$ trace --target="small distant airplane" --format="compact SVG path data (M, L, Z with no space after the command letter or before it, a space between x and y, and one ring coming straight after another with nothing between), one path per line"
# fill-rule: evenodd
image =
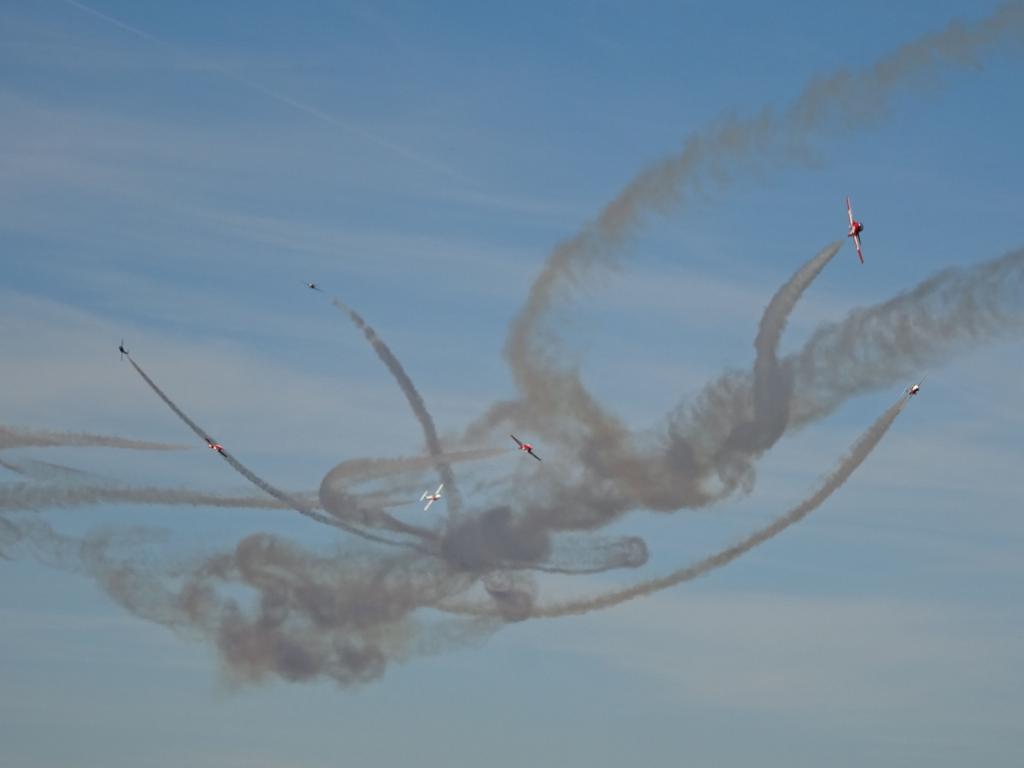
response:
M857 254L861 263L864 263L861 247L860 233L864 229L863 224L855 219L852 213L850 198L847 197L848 216L849 220L848 237L852 237L856 248Z
M130 353L124 346L124 342L123 337L118 348L121 355L121 359L123 362L124 357Z
M922 381L909 387L907 391L908 396L912 397L918 394L920 390L921 383L923 383L923 378Z
M315 283L311 282L305 284L307 287L313 290L322 291L322 289L318 287Z
M539 461L541 461L540 457L535 454L532 444L522 442L514 435L509 435L517 444L519 450L525 452Z
M438 486L436 491L432 494L425 490L420 499L421 502L426 500L426 504L423 511L427 511L434 502L440 500L442 496L443 483Z
M223 455L224 453L224 449L222 445L208 438L205 438L209 448Z

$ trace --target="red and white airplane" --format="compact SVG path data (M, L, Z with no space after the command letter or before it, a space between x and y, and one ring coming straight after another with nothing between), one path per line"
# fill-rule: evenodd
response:
M438 486L436 491L432 494L425 490L420 499L421 502L426 500L426 504L423 511L427 511L434 502L440 500L442 496L443 483Z
M923 383L923 378L922 381L918 383L911 386L907 389L907 393L910 398L918 394L920 390L921 383Z
M517 444L519 450L525 452L539 461L541 461L540 457L535 454L532 444L522 442L514 435L509 435Z
M864 228L862 222L856 221L852 213L850 198L848 196L846 199L848 210L849 225L847 237L852 237L854 241L859 259L862 264L864 263L861 246L860 234Z
M224 449L222 445L208 438L205 438L209 448L223 455Z

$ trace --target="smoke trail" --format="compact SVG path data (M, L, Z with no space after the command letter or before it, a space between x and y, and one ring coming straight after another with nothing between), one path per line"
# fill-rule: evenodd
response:
M313 510L310 506L277 488L257 475L236 459L226 449L219 452L226 462L245 478L271 496L307 517L321 523L339 528L369 541L390 546L404 547L410 549L423 550L421 546L413 542L399 541L372 533L332 516L325 515Z
M248 469L224 448L219 453L224 460L249 481L283 504L318 522L337 527L373 542L407 548L423 554L445 559L457 551L460 556L449 560L451 565L476 572L498 568L548 568L563 572L574 570L571 564L546 565L543 559L550 551L550 542L545 538L524 549L521 545L503 546L496 553L485 547L494 540L494 531L502 529L501 524L491 525L496 516L484 516L481 526L467 520L465 525L447 532L443 541L438 541L437 534L427 529L402 522L380 509L362 509L356 501L336 484L332 484L329 473L320 489L321 504L333 515L320 514L301 501L278 489ZM602 569L598 562L608 563L604 569L636 564L639 550L634 541L622 552L606 549L604 562L594 559L580 568L590 573ZM215 441L182 411L129 356L129 361L155 393L198 435L210 444ZM416 535L420 542L399 541L374 534L348 522L355 514L364 525L383 526L395 532ZM490 531L491 538L466 537L465 533L470 530ZM469 552L469 546L485 546L480 552Z
M24 459L19 462L11 462L0 459L0 466L24 477L42 481L65 482L106 482L101 478L94 474L68 466L52 462Z
M1018 335L1024 326L1024 249L1018 249L1001 257L971 267L946 269L894 298L871 307L853 310L842 322L821 326L798 353L785 362L793 368L798 397L793 402L793 421L797 426L823 417L851 395L876 389L945 359L953 352L972 347L979 343Z
M154 392L178 417L183 422L196 434L208 444L212 446L216 442L181 410L155 383L141 368L134 360L130 354L125 356L136 371Z
M322 481L318 493L321 505L326 510L337 520L360 524L376 528L385 528L394 532L414 535L425 541L437 539L437 534L430 529L406 523L389 514L380 505L372 506L366 504L366 499L360 499L349 493L344 484L340 482L329 472Z
M756 358L753 369L753 420L737 426L726 440L722 450L728 452L741 451L747 454L764 452L780 438L787 426L792 388L792 379L787 369L779 365L777 354L781 337L792 311L805 291L840 249L843 242L839 241L828 246L802 267L774 295L763 313L755 341Z
M481 421L488 426L514 415L533 428L542 428L551 414L567 414L592 433L616 437L621 427L597 405L573 371L559 370L556 332L550 327L552 306L568 285L579 281L590 267L614 260L616 250L641 226L646 213L680 205L688 194L704 194L710 185L725 186L742 163L752 167L793 158L815 132L827 129L831 131L869 124L883 114L896 87L916 77L933 77L944 67L974 63L975 56L1003 41L1019 42L1024 31L1024 3L1006 3L989 16L971 24L954 20L942 31L920 37L878 60L870 69L854 75L842 70L811 82L789 107L778 114L769 107L753 118L728 120L702 134L693 135L679 152L643 170L602 210L597 219L554 249L532 286L527 301L511 325L504 352L524 402L498 404Z
M326 675L341 685L362 684L380 676L390 663L484 638L499 625L486 617L462 621L428 621L416 618L413 613L465 588L469 581L446 573L438 561L426 561L408 556L366 559L348 552L326 557L307 553L277 537L259 534L245 538L233 549L199 561L182 574L157 573L136 564L119 562L107 556L103 541L96 542L83 553L91 568L111 595L132 613L168 626L188 628L209 639L220 652L231 682L253 684L272 674L291 681L303 681ZM238 585L254 590L258 598L246 604L235 599Z
M421 396L410 378L391 350L359 314L338 299L333 299L331 304L346 313L372 346L379 359L384 363L402 391L421 426L429 454L434 458L435 466L447 490L449 515L456 516L461 508L461 499L450 464L444 458L444 452L439 440L433 420Z
M33 483L11 483L0 485L0 510L25 510L41 508L63 508L86 505L105 504L136 504L205 507L261 509L291 509L290 505L278 500L259 496L235 496L197 492L185 489L80 485L41 486Z
M0 459L0 466L14 473L25 476L31 476L31 471L16 464L10 463Z
M592 265L607 260L640 223L644 212L699 189L705 179L726 182L732 165L750 157L771 159L772 143L803 142L812 131L881 114L890 86L943 60L969 54L1022 26L1024 6L1014 5L973 26L955 26L899 50L858 81L843 75L810 87L790 109L720 126L690 141L679 155L646 171L580 235L556 249L510 334L506 349L523 401L498 405L487 418L518 418L577 450L583 468L572 476L546 471L522 494L473 518L454 519L433 541L428 530L406 531L415 541L397 542L362 531L347 519L364 514L365 525L406 525L348 496L342 483L327 488L343 497L322 516L309 501L276 489L224 451L221 458L278 503L324 523L412 551L309 553L276 536L247 536L233 549L166 568L117 557L117 548L133 541L107 533L80 540L59 536L41 520L0 513L0 555L25 539L44 557L77 567L96 578L122 606L148 620L196 631L216 645L232 678L247 683L273 674L292 681L326 675L345 685L373 679L389 664L423 651L483 638L504 620L561 616L607 607L696 577L728 563L802 519L838 489L879 442L906 402L904 396L863 435L818 491L787 514L729 548L665 577L586 600L547 604L537 602L537 585L526 569L570 572L638 564L646 559L646 547L640 539L564 535L560 531L594 531L626 511L643 507L663 511L714 501L748 473L731 471L734 461L764 451L790 427L826 412L856 387L873 387L899 368L904 343L924 358L944 353L950 343L991 336L1007 325L1007 277L1020 273L1020 256L995 267L933 278L928 287L819 330L800 354L779 361L777 347L791 309L830 257L827 248L784 285L765 311L755 345L757 356L751 376L733 373L717 381L685 416L673 414L658 445L645 444L595 403L574 373L561 371L548 337L551 305L567 279L580 276ZM393 355L358 315L337 301L360 328L399 383L421 421L433 461L441 473L452 472L424 403ZM425 608L447 609L480 583L493 601L472 610L468 621L424 621ZM202 439L212 442L132 360L133 367L161 399ZM840 377L840 368L864 363L869 363L854 385ZM705 482L717 472L720 487Z
M29 430L4 426L0 426L0 450L15 448L41 447L78 446L105 447L147 451L163 451L184 450L183 446L173 444L152 442L84 433L75 433Z
M328 474L332 482L347 480L370 480L410 472L418 472L435 466L436 458L432 456L416 456L412 457L380 458L362 458L347 460L336 465ZM508 453L508 449L500 448L484 448L444 453L440 455L446 463L451 464L481 460Z
M777 348L789 317L801 296L840 249L841 243L832 243L803 265L772 297L763 314L755 341L754 390L728 386L728 380L714 382L692 408L668 422L665 434L651 444L641 444L625 427L591 411L586 423L591 433L576 437L575 453L582 476L574 483L561 476L540 478L533 484L543 487L542 501L530 505L510 523L499 517L499 533L484 538L500 540L505 548L526 547L540 561L546 554L551 531L594 530L639 507L664 512L707 505L726 497L741 486L749 491L754 481L753 459L775 444L788 424L792 385L791 368L778 362ZM575 435L572 415L549 414L545 427L566 441ZM486 514L467 526L486 526ZM489 547L473 549L473 557Z
M784 433L789 422L793 382L791 367L780 365L778 358L778 347L790 315L803 294L843 245L841 240L826 247L796 272L773 296L763 313L754 345L756 356L753 368L752 418L743 420L737 418L747 410L735 404L709 418L709 414L703 414L703 435L708 436L709 421L719 421L730 428L717 451L713 464L722 483L721 496L740 486L749 492L753 488L755 472L752 459L761 455L775 444ZM719 400L711 400L717 409L723 403ZM682 440L682 434L676 430L675 436Z
M777 293L765 310L755 345L757 353L753 376L732 371L710 382L691 405L680 405L670 416L663 441L649 450L638 451L624 429L603 427L601 419L593 418L587 423L604 429L575 450L586 474L579 484L550 488L550 503L528 511L534 526L547 530L593 529L636 507L668 511L714 503L740 486L750 491L754 471L749 459L772 445L787 428L797 427L826 415L851 395L889 385L970 345L1018 333L1024 323L1024 249L967 269L945 270L901 295L873 307L855 310L844 321L819 327L799 353L777 360L777 345L787 319L799 297L832 256L835 246L829 246L804 266ZM550 415L544 423L559 436L573 435L572 413Z
M339 519L314 511L310 506L275 487L254 473L236 459L225 448L216 452L234 469L253 484L274 498L303 515L318 522L341 529L372 542L394 546L418 549L420 545L410 542L398 541L371 533ZM136 371L150 387L178 417L210 446L216 442L197 424L191 419L172 401L140 367L131 356L127 355L128 360Z
M728 564L805 518L838 490L870 454L887 432L910 398L905 393L882 414L855 443L833 472L825 478L820 488L790 511L732 545L695 563L678 569L662 577L650 580L622 589L610 591L590 598L534 606L530 612L531 618L555 618L586 613L611 607L692 580ZM475 615L492 613L496 610L490 605L444 604L441 608L450 612Z
M324 509L340 519L356 520L377 527L383 526L400 533L411 533L425 538L436 539L437 533L422 527L409 525L389 515L380 508L367 508L365 496L361 502L348 493L346 481L371 480L409 472L415 472L435 466L435 459L429 456L389 458L364 458L345 461L337 465L324 476L319 491L320 502ZM504 449L479 449L443 454L445 461L452 463L459 461L473 461L491 457L508 451ZM392 484L385 493L396 493L400 489Z
M17 519L0 515L0 557L8 557L12 547L28 545L46 564L90 576L121 606L139 618L178 630L185 629L210 642L222 658L229 683L253 684L273 675L289 681L307 681L325 675L341 686L363 684L382 675L390 664L480 642L502 625L501 618L425 619L417 611L464 592L472 583L472 577L451 572L441 561L409 553L384 557L345 550L326 556L311 554L278 537L265 534L250 535L230 549L180 563L160 564L160 558L139 556L140 546L159 542L152 531L102 532L80 539L60 535L39 518ZM256 596L248 601L241 596L250 591Z
M696 578L726 565L800 521L816 509L844 484L882 439L908 401L908 395L904 394L880 416L854 444L849 452L816 492L785 514L731 546L694 564L677 570L663 577L589 599L549 605L535 609L533 616L553 617L584 613L594 610L610 607L637 597L647 595Z
M500 564L503 569L517 568L545 573L569 575L596 574L622 568L634 569L644 566L650 557L645 540L637 536L603 537L591 534L583 535L566 534L552 539L551 546L542 562L520 562L510 561Z
M780 366L792 379L789 427L793 429L823 418L850 397L904 381L909 376L945 360L954 352L1018 335L1024 326L1024 249L1017 249L1003 256L971 267L943 270L901 294L873 306L853 310L841 321L820 326L799 351L781 360ZM727 415L749 413L755 385L747 374L728 373L708 383L693 408L678 407L671 420L673 432L707 437L726 433L736 417Z

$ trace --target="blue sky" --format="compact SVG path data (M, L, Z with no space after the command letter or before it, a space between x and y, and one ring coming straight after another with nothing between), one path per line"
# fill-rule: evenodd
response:
M792 3L783 11L761 3L443 3L89 2L107 20L64 1L0 2L0 205L2 424L186 442L192 437L115 355L122 336L140 363L208 430L277 485L315 489L326 470L348 457L414 455L423 441L397 390L358 334L301 283L312 279L358 308L392 345L428 401L442 433L453 434L513 387L500 351L507 328L552 246L595 216L636 173L718 119L786 106L814 76L862 68L914 37L991 11L995 3ZM485 642L397 665L370 685L343 690L328 682L227 687L214 648L128 615L88 580L23 559L0 562L0 764L319 767L346 761L379 765L679 765L1019 765L1024 679L1020 498L1021 354L1013 338L950 356L854 478L814 516L734 564L699 581L601 614L507 626ZM749 367L759 314L778 285L826 243L845 234L845 194L866 224L862 268L847 244L798 306L783 346L794 350L817 324L894 295L946 266L978 264L1019 246L1023 66L1019 43L896 89L887 116L868 127L815 133L804 156L741 172L699 201L650 216L615 272L597 271L565 313L566 339L593 391L631 426L645 428L723 369ZM855 397L829 418L787 436L759 463L756 491L706 511L629 515L613 532L644 536L653 554L645 570L544 583L545 594L588 593L662 572L732 541L797 502L901 388ZM141 524L169 530L169 552L184 555L265 529L316 547L325 534L299 517L269 512L117 507L44 511L45 519L67 533ZM245 486L205 450L158 457L94 449L36 449L15 456L63 462L109 477L222 490ZM529 484L531 468L516 463L513 477Z

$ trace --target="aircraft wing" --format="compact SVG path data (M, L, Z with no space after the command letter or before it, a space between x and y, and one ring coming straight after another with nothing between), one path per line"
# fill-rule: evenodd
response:
M530 454L532 457L539 461L542 461L539 456L538 456L533 452L531 450Z
M430 507L434 502L435 498L431 498L426 504L424 507L424 512L428 511Z
M524 445L523 444L515 435L510 435L510 436L516 443L520 448Z
M851 198L847 197L846 202L847 202L849 223L852 228L854 221L852 213L852 209L850 199Z
M861 247L861 243L859 235L855 235L853 237L859 259L861 264L865 263L864 262Z

